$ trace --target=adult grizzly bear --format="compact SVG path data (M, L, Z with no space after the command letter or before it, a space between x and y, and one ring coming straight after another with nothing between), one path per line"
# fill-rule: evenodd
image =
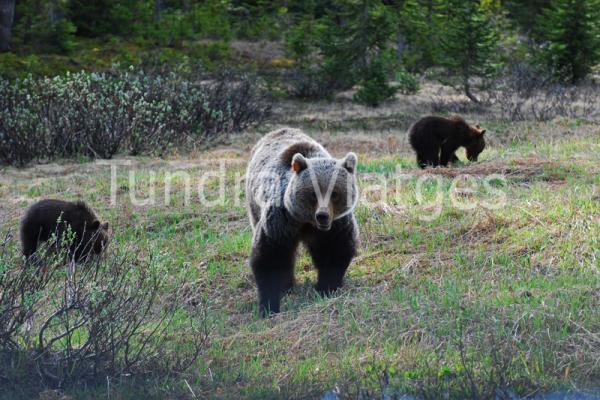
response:
M266 135L254 147L246 176L246 198L249 217L253 228L253 241L250 262L257 285L260 311L263 316L271 312L279 312L281 295L294 285L294 268L296 251L299 243L304 243L318 272L316 290L323 295L329 294L342 286L346 270L356 253L358 238L358 228L353 213L358 197L355 174L358 156L351 152L341 159L335 159L318 143L299 130L284 128Z
M458 159L454 152L461 146L466 148L467 158L471 161L477 161L478 155L482 152L485 147L485 141L484 136L486 129L481 129L479 125L471 126L461 117L456 116L451 118L446 118L435 116L427 116L416 122L410 129L409 136L410 143L417 155L417 162L422 169L428 166L447 166L449 162L455 163Z
M69 257L79 261L87 258L90 253L100 254L108 243L108 223L101 224L92 210L84 202L70 202L52 199L45 199L31 205L22 220L20 232L23 255L29 257L36 252L39 243L47 241L55 234L57 240L56 245L60 246L70 229L74 238L69 242L68 253Z

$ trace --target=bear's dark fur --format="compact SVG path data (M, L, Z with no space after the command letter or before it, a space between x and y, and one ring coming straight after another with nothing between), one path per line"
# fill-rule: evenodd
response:
M410 143L417 155L417 162L422 169L428 166L447 166L449 162L454 162L458 161L455 151L460 147L465 147L468 159L471 161L477 161L478 155L482 152L485 147L485 140L484 138L485 130L480 128L479 125L471 126L461 117L446 118L435 116L428 116L421 119L412 126L409 133L409 137Z
M31 205L22 220L20 233L23 253L28 258L36 252L39 243L47 241L55 234L57 239L56 245L61 246L61 240L65 240L65 236L69 230L73 233L73 240L69 243L68 256L79 262L88 257L90 253L100 254L106 246L108 239L108 223L101 224L92 210L84 202L72 202L50 199L45 199Z

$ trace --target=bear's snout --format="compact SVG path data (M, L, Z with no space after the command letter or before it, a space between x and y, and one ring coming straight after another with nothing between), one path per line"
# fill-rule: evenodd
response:
M330 229L331 227L331 219L329 214L328 211L324 210L318 210L315 215L315 219L317 223L317 227L319 230L326 231Z

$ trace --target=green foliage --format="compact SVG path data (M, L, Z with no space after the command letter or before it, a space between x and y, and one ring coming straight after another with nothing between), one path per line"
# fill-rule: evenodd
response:
M210 83L201 83L210 77L197 75L192 78L173 73L167 76L148 74L133 70L99 74L84 72L42 79L26 78L11 82L0 79L0 164L22 166L34 160L51 159L62 157L87 156L97 158L110 158L120 150L135 155L142 153L164 153L173 147L217 137L226 133L239 132L263 120L269 114L270 106L262 89L251 76L228 74L211 79Z
M353 98L356 102L372 107L377 107L384 101L390 98L395 94L397 89L388 85L387 80L387 76L382 59L378 59L371 62L366 76L361 81L361 87L355 94Z
M335 91L348 89L359 83L361 87L354 98L358 102L372 106L376 106L394 94L395 90L386 83L394 60L389 54L389 42L394 30L394 21L391 9L376 0L347 0L329 4L323 10L323 14L317 18L316 4L312 3L307 17L299 20L286 34L286 47L298 66L300 79L295 81L301 84L294 91L304 98L310 92L325 97ZM320 90L314 90L314 86L320 86Z
M319 33L318 47L323 60L321 67L321 73L334 89L348 89L363 77L371 75L371 77L378 75L381 71L370 71L372 62L384 62L378 59L389 43L393 30L393 21L388 10L380 1L372 0L347 0L337 3L335 8L330 8ZM381 69L387 66L379 65L374 69Z
M435 64L439 50L439 33L436 17L436 9L439 1L435 0L426 1L420 0L406 0L399 11L398 21L397 46L405 45L400 54L398 54L404 64L414 69L421 69L429 67Z
M285 1L271 1L267 0L247 1L232 1L232 6L230 12L232 16L236 21L236 33L239 38L252 40L261 39L275 40L281 38L285 18L288 12Z
M401 93L406 94L416 94L420 90L420 86L419 79L418 75L411 73L404 68L400 68L396 73L395 77L398 84L398 89Z
M32 0L27 0L17 6L17 13L25 13L25 16L16 21L14 30L16 38L41 53L47 52L68 53L73 50L75 46L74 35L77 30L76 26L67 18L68 11L63 5L63 3L55 3L47 0L36 2ZM26 11L33 8L37 9L36 13L26 13Z
M180 47L185 39L192 38L193 30L191 21L180 11L174 11L176 12L163 13L160 20L156 24L151 26L148 36L155 41L159 45L168 47L173 46Z
M317 49L319 39L317 34L318 22L311 18L307 18L300 21L294 26L289 29L285 36L285 42L286 48L292 57L296 62L300 68L308 68L312 66L315 61L315 56Z
M600 61L600 0L554 0L538 19L537 37L541 44L539 54L541 59L554 73L556 78L573 83L580 81L588 75L594 65Z
M232 38L234 33L230 20L230 16L227 12L227 2L220 0L209 0L203 4L195 7L191 13L192 25L193 31L201 37L215 39L228 40Z
M440 6L441 16L440 26L444 27L441 37L441 64L447 68L452 75L457 76L466 95L474 102L479 102L471 90L471 80L476 77L483 78L492 76L498 67L497 63L499 51L497 37L490 16L478 1L472 0L450 0Z
M382 89L380 95L393 92L386 83L401 65L405 70L397 78L401 92L409 93L415 90L415 82L405 72L422 74L434 66L434 74L443 75L444 82L460 88L474 101L479 101L472 86L487 82L499 70L502 63L515 60L530 61L532 55L529 38L535 38L539 44L536 59L554 71L558 78L572 82L580 81L600 59L600 0L533 0L529 2L490 0L410 0L394 1L372 0L110 0L23 0L17 2L11 49L19 56L0 67L4 76L21 76L28 72L42 74L84 70L108 70L114 62L126 65L143 63L146 58L166 64L181 64L187 69L191 60L201 60L212 70L226 62L239 62L263 69L282 68L287 92L294 96L326 98L338 91L361 85L358 99L373 98L364 91L375 92L374 87ZM255 59L243 52L240 58L225 45L234 39L284 42L289 60L281 60L276 43L268 46L274 50L267 61L263 54ZM32 67L25 70L14 70L15 65Z
M36 18L30 29L31 35L34 39L33 43L34 43L39 47L45 46L63 53L68 53L73 50L75 46L74 35L77 29L73 23L65 19L61 19L53 23L48 23L48 21L41 20Z
M533 27L532 22L538 18L542 13L544 8L548 7L552 0L530 0L526 1L518 0L504 0L502 3L504 7L508 12L511 20L515 21L522 31L526 33L530 33Z

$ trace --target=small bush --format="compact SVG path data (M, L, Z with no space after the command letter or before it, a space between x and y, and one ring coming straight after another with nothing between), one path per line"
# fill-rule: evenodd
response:
M403 94L409 95L418 93L420 89L420 84L419 79L417 75L409 72L405 69L401 67L396 73L395 77L398 84L397 89Z
M9 385L18 385L25 367L40 378L43 388L56 388L86 382L97 382L127 374L164 376L184 370L193 363L204 348L208 335L206 316L200 302L190 296L195 290L175 276L170 280L165 280L165 274L173 276L165 271L152 259L143 261L132 256L135 252L108 255L104 260L95 259L83 264L67 263L63 255L39 250L37 256L24 261L9 248L9 236L0 245L0 354L3 361L0 365L0 375ZM161 293L173 293L167 298L161 298Z
M32 161L84 155L94 158L109 158L119 151L127 151L131 154L152 153L162 154L171 147L198 143L225 134L238 132L263 121L270 114L270 105L266 93L253 76L231 72L222 73L216 77L195 74L184 76L174 73L162 75L133 70L100 74L82 72L53 78L35 79L31 77L10 82L0 79L0 164L22 166Z

